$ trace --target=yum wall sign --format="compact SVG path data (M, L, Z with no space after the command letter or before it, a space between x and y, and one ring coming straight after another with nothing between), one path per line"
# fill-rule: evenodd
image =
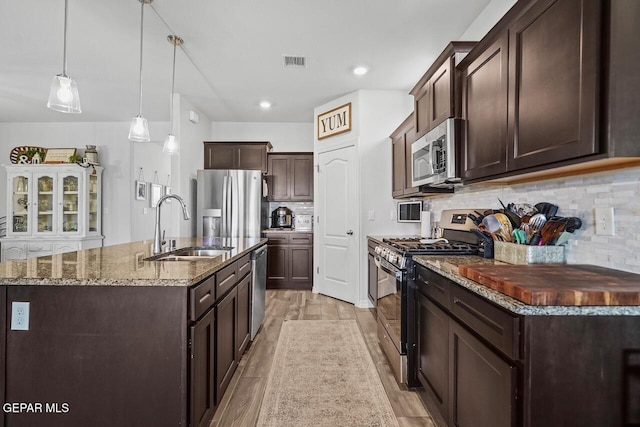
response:
M321 114L317 118L317 139L320 140L342 133L347 132L351 130L351 102L343 105Z

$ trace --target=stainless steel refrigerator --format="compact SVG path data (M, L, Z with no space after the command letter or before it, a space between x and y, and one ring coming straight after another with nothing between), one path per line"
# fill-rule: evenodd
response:
M197 236L209 237L254 238L261 238L262 208L263 204L262 191L262 178L261 171L255 170L197 170L197 215L196 224Z

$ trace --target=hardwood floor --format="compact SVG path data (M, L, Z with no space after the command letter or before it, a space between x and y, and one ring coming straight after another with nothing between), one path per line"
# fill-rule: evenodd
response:
M266 314L264 323L255 340L242 358L210 427L255 427L282 323L285 319L316 320L329 320L356 319L377 369L396 416L401 427L434 427L433 422L416 393L409 390L404 385L400 386L396 382L386 358L379 345L376 330L376 321L373 310L357 308L350 304L308 291L284 290L267 290L266 299Z

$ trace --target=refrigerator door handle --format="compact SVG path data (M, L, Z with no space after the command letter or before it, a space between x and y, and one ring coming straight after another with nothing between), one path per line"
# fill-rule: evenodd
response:
M233 229L233 218L234 213L233 206L233 176L229 174L228 181L228 189L227 193L228 199L227 203L229 214L227 217L228 225L228 233L227 237L233 237L234 230Z
M228 220L229 216L228 209L228 176L223 176L223 180L222 211L222 237L228 237Z

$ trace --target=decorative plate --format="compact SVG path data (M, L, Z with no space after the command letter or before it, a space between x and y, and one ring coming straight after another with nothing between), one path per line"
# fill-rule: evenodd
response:
M38 152L40 159L40 163L45 159L46 149L41 147L27 146L20 146L12 149L10 153L10 159L11 163L16 164L32 164L32 157Z

